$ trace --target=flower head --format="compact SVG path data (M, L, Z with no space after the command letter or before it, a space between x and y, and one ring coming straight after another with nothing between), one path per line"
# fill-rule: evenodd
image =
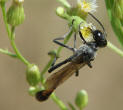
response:
M93 40L93 37L92 30L95 30L96 29L95 26L92 25L92 23L86 24L88 23L84 24L85 25L80 27L80 31L82 34L84 38L87 42L89 42Z
M38 66L34 65L35 64L31 64L27 66L26 75L27 82L30 84L28 85L35 86L40 82L40 72Z
M91 13L95 12L97 7L96 0L77 0L77 2L78 8L82 9L80 10L86 13L91 12Z

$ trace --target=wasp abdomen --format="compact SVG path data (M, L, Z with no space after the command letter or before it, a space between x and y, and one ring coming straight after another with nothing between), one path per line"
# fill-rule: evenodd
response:
M37 92L35 96L37 100L41 102L47 100L51 94L53 90L44 90Z

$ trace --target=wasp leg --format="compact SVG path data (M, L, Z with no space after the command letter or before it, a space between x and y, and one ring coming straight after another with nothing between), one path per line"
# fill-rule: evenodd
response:
M69 46L65 45L65 44L58 41L56 40L61 40L61 38L57 38L52 41L59 45L68 49L74 52L75 49Z
M74 35L74 48L76 48L76 32Z
M87 51L84 51L83 54L83 60L91 69L92 67L91 63L92 59L90 59L90 54L92 54Z
M51 67L54 66L57 59L56 55L51 65Z
M51 66L53 66L58 58L59 58L56 52L52 51L51 51L47 53L49 54L48 55L55 57L54 58L52 62L51 61Z
M92 67L92 66L89 60L87 63L87 64L91 69Z
M48 71L50 73L61 66L67 63L69 61L65 60L64 61L57 64L51 67Z
M73 30L73 25L72 27L74 20L73 18L72 23L72 24L70 28L69 32L67 32L64 36L54 39L53 42L61 46L68 48L68 49L73 51L73 53L75 49L68 46L58 41L59 40L64 40ZM55 57L51 65L52 68L54 66L56 61L58 58L55 54Z
M72 20L72 24L68 33L67 32L64 36L54 39L53 42L57 44L70 50L74 52L75 52L75 48L70 47L66 45L65 44L58 41L59 40L63 40L73 31L73 27L74 19ZM76 47L76 34L75 36L74 40L75 38L74 43L74 47Z
M75 77L79 76L79 70L76 70L75 76L77 76Z
M69 62L75 57L77 56L75 55L72 56L59 63L51 67L48 71L50 73L59 67Z

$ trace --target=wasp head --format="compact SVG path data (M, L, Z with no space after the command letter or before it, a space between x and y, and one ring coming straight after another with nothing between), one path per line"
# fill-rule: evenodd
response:
M97 45L97 47L105 47L107 45L106 34L102 33L100 30L97 30L93 31L93 37Z

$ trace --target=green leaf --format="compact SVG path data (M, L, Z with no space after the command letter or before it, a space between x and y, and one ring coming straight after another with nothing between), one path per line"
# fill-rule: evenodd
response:
M116 34L119 41L123 48L123 28L120 20L112 15L111 22L112 27L115 34Z
M118 17L113 14L114 9L113 11L114 6L113 8L113 6L115 2L114 0L105 0L106 5L109 17L112 27L112 28L118 39L122 47L123 47L123 28L122 24L123 24L122 22L123 20L119 19ZM117 2L116 1L116 3L117 3Z

